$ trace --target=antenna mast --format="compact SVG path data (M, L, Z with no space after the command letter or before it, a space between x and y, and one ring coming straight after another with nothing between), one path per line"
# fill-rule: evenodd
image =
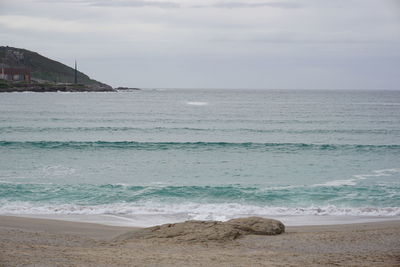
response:
M77 84L78 83L77 74L77 63L75 59L75 64L74 79L74 83Z

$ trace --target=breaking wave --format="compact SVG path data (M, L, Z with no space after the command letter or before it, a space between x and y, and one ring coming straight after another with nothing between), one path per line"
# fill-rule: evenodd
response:
M62 149L67 148L76 149L95 148L133 149L144 150L188 149L198 149L221 148L237 148L261 150L275 149L280 150L332 150L355 150L359 151L392 150L400 150L400 145L373 145L351 144L319 144L297 143L265 143L243 142L160 142L147 142L125 141L110 142L106 141L85 142L73 141L0 141L0 148L11 148L15 149L22 148Z
M372 206L364 207L344 207L332 205L311 206L303 207L277 207L234 203L192 203L194 202L169 204L149 201L141 203L119 203L96 205L58 204L42 204L27 202L3 202L0 208L0 214L47 215L91 215L140 216L169 216L186 220L226 220L232 218L246 216L350 216L400 216L400 207L376 207Z

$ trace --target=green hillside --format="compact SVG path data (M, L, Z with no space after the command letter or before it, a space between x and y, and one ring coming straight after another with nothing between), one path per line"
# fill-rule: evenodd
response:
M31 69L31 75L33 79L37 79L55 83L74 83L74 69L57 61L52 60L34 52L24 49L16 48L5 46L0 46L0 63L6 64L12 67L25 67ZM95 80L91 79L83 73L78 71L78 83L92 86L109 87L109 86Z

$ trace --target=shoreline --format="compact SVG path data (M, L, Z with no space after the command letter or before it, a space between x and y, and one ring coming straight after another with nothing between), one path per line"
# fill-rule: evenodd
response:
M95 236L99 234L101 238L103 233L98 231L103 231L117 233L123 233L127 231L133 231L145 228L147 227L120 225L102 224L104 223L89 221L80 221L51 218L49 217L35 217L15 215L0 215L0 227L18 227L29 229L35 231L35 230L46 231L60 231L60 229L68 228L73 229L71 232L82 233L86 233L87 230ZM334 224L336 223L328 224L291 225L285 224L286 232L293 232L310 230L313 231L320 231L332 229L347 228L358 228L356 227L367 228L383 227L387 226L396 225L400 226L400 220L396 219L385 219L387 220L362 222L353 222ZM172 224L177 222L169 222Z
M24 89L16 88L0 88L0 93L70 93L91 92L98 93L105 92L117 92L117 91L113 89L103 88L85 88L61 87L48 88L36 87L32 87L28 88L22 88Z
M101 224L9 216L0 215L0 266L21 266L25 265L56 266L315 266L328 265L351 266L398 266L400 262L400 220L393 221L332 225L306 226L288 226L285 233L274 236L249 235L239 239L223 243L207 242L187 242L165 238L151 239L134 239L121 242L115 241L117 236L140 230L140 228L101 225Z
M163 214L146 215L142 214L136 215L118 215L112 214L90 215L75 215L53 214L1 214L0 218L4 216L9 217L29 218L36 219L43 219L81 223L90 223L108 226L141 228L150 227L163 224L183 222L189 220L197 220L184 217L177 217L173 215ZM320 226L341 225L369 223L392 222L400 221L400 216L361 216L339 215L288 215L284 216L280 215L270 215L242 214L244 215L226 218L221 220L222 221L240 217L260 216L261 217L274 219L282 221L287 226L293 227L312 226Z

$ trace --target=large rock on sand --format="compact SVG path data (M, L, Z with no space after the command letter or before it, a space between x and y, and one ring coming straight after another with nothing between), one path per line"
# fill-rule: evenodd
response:
M142 238L147 239L168 239L180 241L225 241L234 240L245 235L275 235L283 233L285 230L285 226L280 221L258 217L249 217L245 218L233 219L226 222L212 221L187 221L182 223L168 224L147 228L134 232L127 233L116 238L116 241L126 241L130 239Z

